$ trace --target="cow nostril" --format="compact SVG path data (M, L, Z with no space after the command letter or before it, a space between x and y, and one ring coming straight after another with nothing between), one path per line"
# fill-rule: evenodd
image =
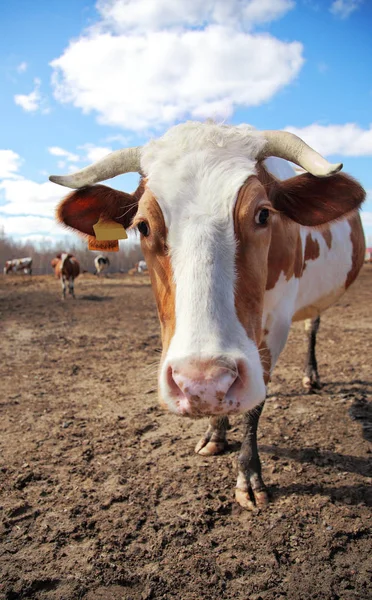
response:
M177 374L177 369L173 369L170 365L167 369L167 383L172 394L178 396L182 395L182 391L181 389L175 380L173 376Z
M244 390L246 388L248 381L248 377L247 368L243 360L238 360L236 366L236 375L235 379L232 383L228 391L229 396L236 395L240 391Z

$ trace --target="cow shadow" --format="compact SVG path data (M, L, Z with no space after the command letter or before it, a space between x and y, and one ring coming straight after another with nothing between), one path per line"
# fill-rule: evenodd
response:
M79 299L83 301L96 302L101 302L110 301L114 298L111 296L99 296L91 294L87 295L85 295L79 296Z
M287 497L291 495L315 497L313 495L328 496L332 502L338 502L349 505L357 505L364 504L367 506L372 506L372 492L371 488L363 485L351 485L329 486L316 483L302 484L294 483L290 485L273 485L269 486L269 495L274 501L283 497Z
M147 288L147 289L151 287L149 282L148 284L142 283L137 284L129 283L125 281L116 280L114 281L118 281L121 283L105 283L105 287L106 289L111 287L112 288L118 289L118 287L129 288L134 288L138 289Z
M321 389L308 392L303 388L297 388L299 389L288 392L279 392L270 391L267 395L267 400L271 397L275 397L292 398L300 396L323 395L333 396L342 394L347 395L361 394L365 395L372 394L372 381L356 379L355 380L345 381L334 381L330 382L322 381Z
M319 467L323 467L327 468L332 467L339 471L359 474L364 477L372 477L372 462L370 457L366 458L333 452L312 447L308 447L300 449L295 449L271 445L259 445L260 454L269 454L273 460L284 459L292 460L304 464L314 464Z

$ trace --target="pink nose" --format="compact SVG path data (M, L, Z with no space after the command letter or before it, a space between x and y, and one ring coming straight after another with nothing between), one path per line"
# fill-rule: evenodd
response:
M210 360L194 360L184 361L183 359L182 364L173 363L168 370L168 383L174 395L178 397L177 403L180 412L188 414L213 414L223 411L223 405L226 401L226 396L231 389L238 376L238 369L235 361L223 361L222 365Z

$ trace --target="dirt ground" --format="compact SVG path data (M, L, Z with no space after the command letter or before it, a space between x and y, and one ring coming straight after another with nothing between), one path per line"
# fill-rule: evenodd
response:
M368 265L345 297L323 317L318 339L318 360L324 388L318 395L304 395L300 386L306 345L302 324L296 324L274 375L259 431L259 442L265 480L272 496L272 504L258 515L243 511L233 500L236 477L236 458L242 434L241 418L234 419L229 433L230 447L224 455L207 459L194 454L193 447L207 426L206 420L189 421L163 412L156 404L156 363L160 346L159 327L148 277L115 277L98 279L85 274L76 281L76 300L61 301L59 283L51 276L36 277L18 276L0 277L1 360L0 365L1 496L0 599L12 600L25 598L63 600L175 599L186 600L348 600L372 598L371 506L372 458L371 354L372 348L372 266Z

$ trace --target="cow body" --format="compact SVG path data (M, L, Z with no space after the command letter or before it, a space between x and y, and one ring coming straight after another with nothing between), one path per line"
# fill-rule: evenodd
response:
M321 229L301 226L292 221L286 222L284 229L281 222L274 226L268 258L268 273L264 297L262 322L264 343L270 350L270 371L272 371L287 339L291 322L295 321L316 319L342 296L357 276L363 264L364 248L364 236L361 220L357 212L341 220L323 225ZM270 162L271 173L279 179L282 169L281 160L276 166L272 158ZM289 256L286 260L283 255L283 248L287 248Z
M110 263L109 258L104 256L105 255L99 254L101 255L96 256L94 260L95 269L95 273L96 275L100 275L104 270L105 269L109 267Z
M222 126L209 123L185 123L172 128L159 140L154 140L141 149L130 149L118 157L108 158L72 176L50 178L63 185L80 188L65 199L59 209L59 219L67 225L91 236L99 215L115 219L126 227L139 227L141 243L155 295L161 327L163 350L159 368L159 398L162 405L176 414L193 418L210 416L209 428L196 447L196 452L205 455L215 454L225 447L229 415L244 413L246 429L239 460L239 472L236 493L237 501L246 508L267 504L268 496L262 479L256 439L257 427L271 373L286 342L292 321L307 320L312 347L306 384L318 383L314 349L320 314L341 296L357 276L364 259L364 237L357 210L366 195L356 180L338 173L342 165L332 165L294 136L285 132L257 132L248 126ZM99 171L110 177L126 170L139 170L146 177L133 195L90 184L99 181ZM287 158L310 171L296 176L290 165L281 158ZM117 165L125 159L128 163L118 171Z
M6 261L3 272L4 272L4 275L8 274L11 272L22 272L31 275L32 273L32 260L31 256L26 258L14 259Z
M69 292L72 297L75 298L74 286L74 282L75 278L79 275L80 271L79 263L73 255L63 252L57 255L51 262L56 277L60 279L62 288L62 298L65 299L66 297L66 284L68 284Z

